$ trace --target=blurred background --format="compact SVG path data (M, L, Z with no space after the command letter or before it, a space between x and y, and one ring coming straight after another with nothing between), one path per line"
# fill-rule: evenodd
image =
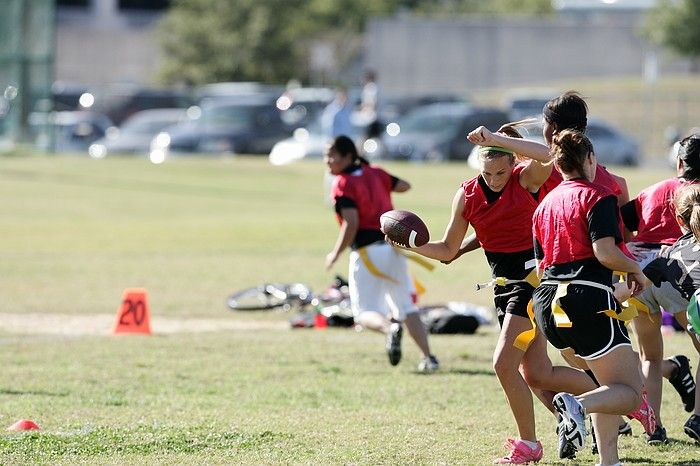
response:
M216 154L260 154L276 164L322 155L324 144L335 132L333 121L341 107L349 110L343 131L354 136L367 156L374 158L433 162L468 159L471 147L463 136L481 123L493 130L508 120L540 116L543 103L565 90L576 89L588 100L592 117L589 134L604 164L669 166L674 142L700 127L700 2L693 0L75 0L0 0L0 151L9 152L28 146L52 153L78 154L98 159L129 154L160 163L175 155ZM370 118L362 107L368 72L374 75L376 114ZM536 121L525 137L542 138ZM367 134L368 122L379 126Z

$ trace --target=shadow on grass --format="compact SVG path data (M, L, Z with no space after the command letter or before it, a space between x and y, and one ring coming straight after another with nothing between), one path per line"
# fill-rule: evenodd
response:
M451 369L444 372L451 374L472 375L482 375L491 376L495 377L495 373L493 370L475 369Z
M34 395L41 396L64 397L69 394L66 392L51 392L43 390L20 390L4 389L0 389L0 395Z
M670 466L700 466L700 461L693 460L687 461L683 461L683 460L671 462L655 463L650 463L650 460L647 458L632 458L626 457L621 459L624 463L622 464L641 464L645 465L654 464L662 464Z

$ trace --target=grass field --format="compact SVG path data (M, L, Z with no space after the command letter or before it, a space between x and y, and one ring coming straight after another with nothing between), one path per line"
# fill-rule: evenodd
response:
M348 330L287 330L288 314L269 312L234 314L223 305L229 292L266 281L302 281L319 291L333 278L322 266L337 234L337 225L323 198L323 167L319 161L272 168L263 158L182 158L157 167L139 159L90 160L79 157L14 156L0 159L0 297L0 428L29 417L42 427L41 433L0 434L0 464L488 464L501 453L504 437L515 435L514 425L490 364L497 329L483 326L475 336L437 336L431 339L444 370L429 377L416 373L417 349L406 343L404 361L396 368L389 367L379 335ZM388 165L391 171L411 181L415 189L394 199L397 207L417 211L429 225L433 236L440 236L448 217L451 198L460 181L474 174L465 165ZM700 464L700 450L681 430L687 416L668 383L663 416L672 443L659 449L646 446L636 423L633 437L621 439L623 461L629 464ZM423 303L459 300L489 305L490 291L475 292L473 284L489 277L483 254L476 252L451 265L416 273L428 288ZM128 286L148 289L154 335L149 337L108 335L123 292ZM538 432L546 450L542 464L558 464L553 418L537 405ZM671 175L670 171L623 171L633 196L640 188ZM691 353L688 338L672 335L667 340L667 354ZM188 331L164 331L157 322L168 317ZM593 464L596 458L584 451L576 464ZM220 326L218 331L202 331L203 320ZM8 323L20 319L28 324L21 329ZM344 258L334 272L346 275ZM694 367L699 357L690 355Z

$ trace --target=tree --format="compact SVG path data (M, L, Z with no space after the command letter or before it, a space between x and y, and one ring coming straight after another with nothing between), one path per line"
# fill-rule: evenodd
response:
M308 78L307 60L309 49L315 38L338 31L360 34L368 17L395 9L396 2L376 2L372 0L245 0L179 0L170 9L159 26L159 31L164 59L161 71L161 78L167 82L183 82L187 84L198 84L217 81L259 81L271 83L281 83L293 78Z
M697 72L700 61L700 1L694 0L661 0L649 12L646 20L645 29L646 36L653 42L692 60L693 64L693 71Z
M178 82L193 85L219 81L257 81L280 84L294 78L309 82L310 71L308 61L313 43L324 42L332 48L341 68L353 59L361 49L361 36L369 19L377 16L394 14L398 11L427 15L466 14L471 13L501 15L517 13L538 14L551 12L551 0L403 0L175 0L159 25L159 33L164 60L160 72L162 80L168 83Z

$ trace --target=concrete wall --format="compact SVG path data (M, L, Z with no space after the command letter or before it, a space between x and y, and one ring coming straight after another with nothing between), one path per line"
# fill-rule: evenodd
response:
M629 75L641 76L644 72L644 63L653 48L637 36L638 23L634 18L618 19L614 21L593 21L559 17L554 20L531 20L511 21L491 19L432 20L407 16L373 20L369 26L367 41L367 66L377 70L383 90L388 94L403 94L413 92L467 92L474 89L538 84L559 79ZM662 58L659 62L661 72L688 70L686 61L670 61Z
M55 78L59 81L78 83L92 86L118 82L151 83L159 66L160 53L155 34L154 26L161 14L149 12L121 12L117 10L115 0L96 0L91 8L83 9L61 8L57 12Z

